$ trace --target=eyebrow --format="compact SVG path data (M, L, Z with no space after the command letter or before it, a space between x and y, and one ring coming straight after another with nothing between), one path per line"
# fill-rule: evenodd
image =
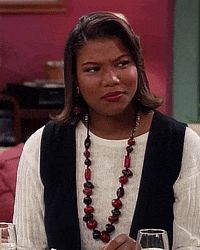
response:
M87 62L83 62L81 65L81 66L85 66L93 64L94 65L100 64L98 62L92 61L85 61ZM113 60L111 61L115 62L119 60L124 57L130 57L130 58L132 57L128 54L123 54Z

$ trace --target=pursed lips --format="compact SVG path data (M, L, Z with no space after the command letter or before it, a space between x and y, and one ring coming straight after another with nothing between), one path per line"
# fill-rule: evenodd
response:
M109 97L113 97L123 95L121 94L125 94L125 92L123 91L116 91L112 92L109 92L103 95L101 98L102 99Z
M109 92L105 94L100 98L104 100L106 101L113 102L119 101L118 100L126 93L123 91L115 91L113 92Z

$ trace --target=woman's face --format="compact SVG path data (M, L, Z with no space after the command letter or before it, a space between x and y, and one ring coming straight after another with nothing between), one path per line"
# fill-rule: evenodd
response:
M89 40L79 51L77 55L77 79L80 92L84 100L88 104L90 115L94 114L100 116L114 116L129 112L133 112L133 107L132 100L136 92L138 78L136 66L128 50L125 48L120 39L113 37L107 38L98 38L93 40Z

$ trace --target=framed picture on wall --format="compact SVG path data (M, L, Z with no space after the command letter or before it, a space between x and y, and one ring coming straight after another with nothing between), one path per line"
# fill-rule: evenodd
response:
M0 0L0 13L10 14L15 13L55 13L64 12L65 10L64 4L64 0Z

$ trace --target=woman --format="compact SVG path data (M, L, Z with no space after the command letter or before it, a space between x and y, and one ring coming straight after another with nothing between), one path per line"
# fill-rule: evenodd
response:
M142 228L161 228L167 230L169 238L170 247L183 249L189 247L194 248L200 246L200 233L199 229L200 213L200 200L199 196L200 186L200 138L184 124L155 111L162 103L162 99L151 93L145 71L140 45L137 37L125 19L120 16L110 12L94 12L80 18L79 21L70 34L66 44L64 59L65 89L65 105L61 114L31 136L24 147L19 166L14 216L17 232L19 249L45 249L46 247L60 249L102 249L106 250L121 249L135 249L135 241L138 230Z

